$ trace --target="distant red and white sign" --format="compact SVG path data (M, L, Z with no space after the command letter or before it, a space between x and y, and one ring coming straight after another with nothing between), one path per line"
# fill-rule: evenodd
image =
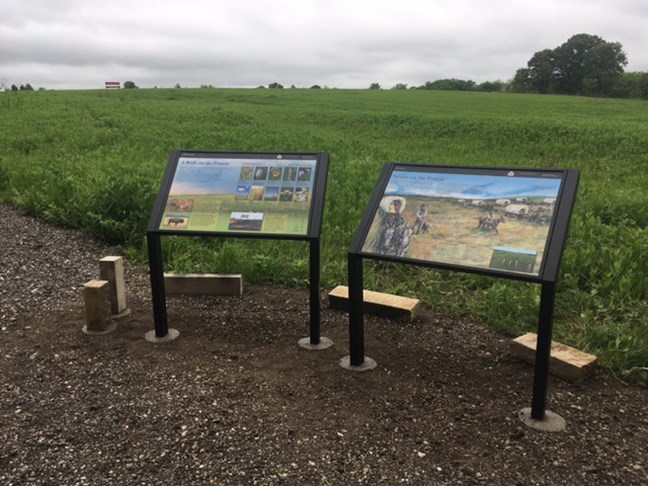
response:
M105 82L105 88L108 89L120 89L120 82Z

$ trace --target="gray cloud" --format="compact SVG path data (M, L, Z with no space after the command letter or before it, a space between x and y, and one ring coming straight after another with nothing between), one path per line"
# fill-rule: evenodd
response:
M451 77L480 81L510 79L537 50L556 47L578 32L593 34L622 43L630 61L627 70L648 70L648 28L648 4L642 0L533 1L493 0L487 2L460 0L449 2L416 0L386 1L305 0L264 2L257 0L226 1L188 0L181 2L106 0L26 0L8 3L0 20L0 78L10 84L28 83L54 89L77 88L101 88L106 80L133 80L141 87L182 85L251 86L277 81L285 85L309 86L315 84L361 89L376 81L387 87L399 82L416 85L435 79Z

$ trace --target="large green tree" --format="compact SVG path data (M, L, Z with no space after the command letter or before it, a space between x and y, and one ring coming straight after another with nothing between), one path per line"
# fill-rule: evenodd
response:
M608 42L596 35L584 34L578 34L569 38L566 42L554 49L546 49L536 52L528 62L526 70L519 69L513 82L517 89L524 87L526 91L541 93L576 94L583 95L598 95L607 96L611 94L616 83L622 76L627 60L621 44L617 42Z
M555 53L557 92L572 94L608 94L617 79L622 75L624 67L627 63L627 59L620 43L610 43L597 36L586 34L576 34L556 49Z

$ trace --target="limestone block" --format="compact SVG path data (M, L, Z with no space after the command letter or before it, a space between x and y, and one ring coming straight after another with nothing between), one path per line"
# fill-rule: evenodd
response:
M595 355L583 352L575 348L553 341L552 340L549 372L567 381L575 383L583 381L594 373L597 359ZM511 341L510 351L513 356L531 364L535 364L535 357L537 342L537 333L528 333Z
M420 304L420 300L396 295L366 290L363 290L363 309L365 313L379 316L404 319L411 321L416 317ZM348 311L348 286L338 286L328 293L329 304L331 308Z
M109 291L110 286L108 280L92 280L84 284L84 293L85 317L87 330L93 332L102 332L106 330L108 321L111 316L110 298Z
M110 256L100 259L100 278L109 282L110 288L110 296L111 310L113 315L121 314L127 310L126 293L124 271L124 265L123 258L119 256Z

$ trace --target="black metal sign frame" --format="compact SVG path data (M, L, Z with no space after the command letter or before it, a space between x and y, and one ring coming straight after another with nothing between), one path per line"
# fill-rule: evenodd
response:
M579 172L575 170L561 170L461 167L387 163L384 167L348 253L350 366L361 367L364 363L363 258L388 261L532 282L542 284L531 417L536 420L544 420L545 414L556 283L579 181ZM400 231L400 242L408 238L407 247L412 244L411 238L415 231L425 229L426 220L409 212L409 224L407 218L399 216L410 195L426 196L433 207L436 203L447 211L458 206L457 213L466 214L466 201L461 194L478 194L479 198L470 199L468 206L482 212L488 211L488 217L491 222L496 219L494 208L498 198L511 204L510 198L492 188L500 185L489 185L501 180L507 185L512 181L524 189L518 193L527 192L526 198L535 198L539 209L532 214L539 214L551 206L551 218L538 223L546 226L546 240L540 253L541 260L526 267L526 271L510 271L493 257L494 267L483 264L472 265L461 261L451 261L447 258L413 258L394 244L395 232ZM546 184L528 184L525 179L541 181L553 180L554 193L550 199L535 188ZM489 231L481 217L477 217L472 231ZM394 174L402 175L404 185L394 184ZM437 184L432 192L425 187L429 185ZM524 207L509 208L519 213ZM482 184L468 182L481 178ZM422 198L411 197L419 204ZM521 250L522 261L528 258ZM399 204L394 204L394 199L402 199ZM541 206L540 201L550 200Z
M320 275L320 239L329 161L328 153L260 153L177 150L170 154L166 169L147 228L147 241L156 339L164 339L169 333L166 305L161 237L169 235L209 237L298 240L309 242L310 260L309 282L310 290L310 343L317 346L320 342L320 308L319 297ZM248 176L248 166L252 170L250 178L256 178L255 170L261 169L255 183L260 189L260 199L250 200L250 206L267 208L267 214L274 210L281 213L280 205L291 207L299 186L301 199L294 204L302 206L288 216L279 214L294 225L283 232L275 222L271 231L263 229L265 214L254 211L231 211L245 202L236 203L240 190ZM279 190L283 182L287 189L285 198L280 201ZM192 226L190 222L200 220L203 226ZM297 169L304 168L299 183ZM273 168L278 171L275 178L272 173ZM203 210L198 206L203 201Z

